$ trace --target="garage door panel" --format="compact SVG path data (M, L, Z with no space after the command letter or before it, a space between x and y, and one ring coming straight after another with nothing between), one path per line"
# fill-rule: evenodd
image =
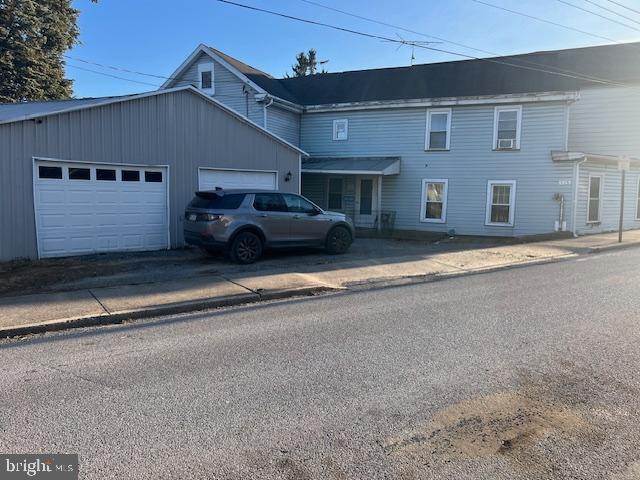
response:
M249 188L269 190L275 190L277 187L277 172L252 171L232 170L199 169L199 190L214 190L218 188L234 189L235 188Z
M56 162L52 165L62 167L65 172L62 179L38 179L38 164L51 165L52 162L37 161L35 170L34 197L36 203L38 243L41 257L47 257L84 254L98 252L130 250L162 249L168 247L167 202L167 176L164 170L162 176L162 182L123 182L119 169L140 170L140 178L144 179L144 169L117 165L100 165ZM91 180L68 180L68 167L89 168L91 172ZM116 180L96 180L96 169L116 169Z

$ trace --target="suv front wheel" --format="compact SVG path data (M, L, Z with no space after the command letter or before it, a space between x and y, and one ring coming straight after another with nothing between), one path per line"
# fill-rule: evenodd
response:
M261 257L263 248L262 241L257 235L251 232L242 232L236 236L231 245L230 252L232 259L241 264L249 264L253 263Z
M336 226L328 234L326 242L326 249L329 254L343 254L348 250L352 242L351 234L344 226Z

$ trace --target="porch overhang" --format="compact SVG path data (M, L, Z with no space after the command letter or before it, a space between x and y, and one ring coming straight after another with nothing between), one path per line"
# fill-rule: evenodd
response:
M400 169L401 157L317 157L302 160L302 173L330 174L347 175L368 175L381 176L396 175L400 173Z
M554 162L564 163L569 162L579 162L588 161L601 164L610 165L618 165L622 163L626 163L636 165L640 165L640 159L631 157L623 156L610 155L594 154L582 152L568 151L552 151L551 155Z

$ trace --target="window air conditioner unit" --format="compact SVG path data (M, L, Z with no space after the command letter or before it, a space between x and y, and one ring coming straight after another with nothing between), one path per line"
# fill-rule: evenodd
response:
M513 139L498 139L498 144L497 146L499 150L507 150L514 149L515 147L515 140Z

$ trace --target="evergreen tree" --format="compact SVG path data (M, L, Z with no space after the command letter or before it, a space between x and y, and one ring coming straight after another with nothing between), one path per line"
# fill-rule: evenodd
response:
M296 55L296 64L292 66L293 76L298 77L309 75L313 75L317 73L318 63L327 63L325 62L318 62L316 49L311 48L308 53L302 52ZM324 69L319 73L327 73ZM286 76L289 77L288 73Z
M64 66L63 53L77 43L79 33L77 22L79 12L71 6L71 0L0 0L0 102L12 102L69 98L72 94L72 81L64 77Z

